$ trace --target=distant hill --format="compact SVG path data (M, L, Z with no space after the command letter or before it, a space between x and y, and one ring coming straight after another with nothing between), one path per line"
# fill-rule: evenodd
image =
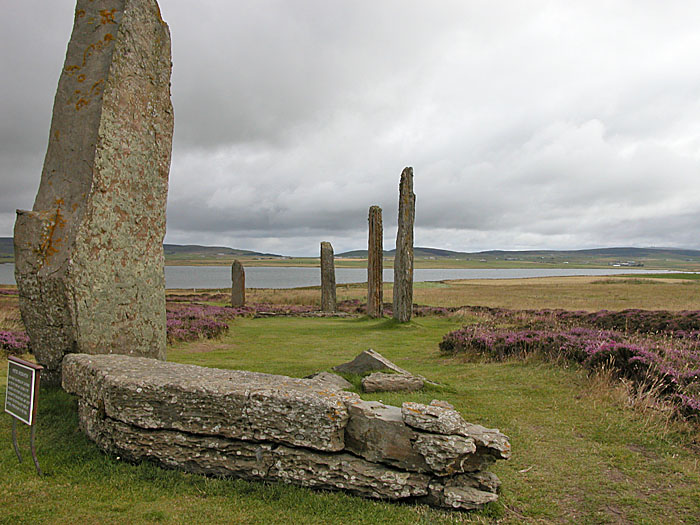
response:
M14 259L13 238L9 237L0 237L0 262L12 262Z
M700 264L700 250L661 247L655 248L618 247L577 250L522 250L518 251L492 250L477 252L462 252L426 247L414 247L415 258L442 260L461 260L474 261L480 264L496 261L509 261L510 268L518 262L529 264L538 263L547 265L554 264L590 264L594 263L606 265L640 266L653 263L658 267L658 261L676 262L665 266L680 267L680 262L692 261L693 265ZM215 246L164 244L166 261L190 261L201 259L202 263L235 257L283 258L282 255ZM14 261L13 248L13 239L9 237L0 237L0 262L10 262ZM354 250L336 254L337 258L367 258L367 250ZM384 250L384 257L393 257L396 250Z
M209 259L221 257L225 257L230 258L231 256L268 257L280 258L280 255L263 253L253 251L211 246L187 245L164 244L164 250L166 259L174 259L205 258ZM14 260L13 238L9 237L0 237L0 262L10 262Z
M678 259L695 258L700 258L700 250L669 248L646 248L624 247L603 248L576 250L492 250L476 252L461 252L425 247L414 247L414 253L415 257L466 259L479 259L494 260L498 259L515 260L532 260L553 258L560 259L618 259L633 260L651 258L655 259L664 258ZM367 250L354 250L337 254L336 257L349 258L367 258ZM384 257L390 257L395 254L395 250L384 250Z
M215 246L187 245L164 244L164 250L166 258L170 257L175 258L208 257L253 256L276 257L283 257L276 254L262 253L248 250L244 250Z
M466 253L432 248L418 247L414 247L414 256L419 257L427 257L431 256L438 257L458 257L466 255ZM367 250L354 250L334 255L337 257L350 258L367 258ZM395 255L395 250L386 250L383 252L385 257L390 257Z

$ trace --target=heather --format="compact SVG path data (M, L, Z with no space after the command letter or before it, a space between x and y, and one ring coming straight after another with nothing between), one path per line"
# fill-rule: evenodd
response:
M21 331L10 331L0 330L0 349L4 350L6 354L21 355L27 352L29 343L29 339L25 332Z
M464 327L444 335L439 347L443 353L464 353L502 360L511 357L523 358L529 355L538 355L550 360L572 362L592 371L608 369L618 378L638 389L653 387L660 397L676 405L684 416L697 418L700 414L700 347L693 340L633 335L619 331L584 327L565 327L553 324L538 328L515 328L483 323ZM547 324L536 318L529 320L531 324Z

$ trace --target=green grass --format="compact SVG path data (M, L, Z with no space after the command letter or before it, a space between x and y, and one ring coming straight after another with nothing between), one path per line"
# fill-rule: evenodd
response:
M692 280L700 280L700 273L661 273L659 274L651 274L637 275L633 275L633 277L643 279L669 279ZM621 275L617 277L630 277L630 275Z
M0 484L0 523L453 523L457 522L552 523L700 523L700 479L697 448L691 449L693 434L679 426L665 426L661 419L645 417L621 404L619 393L578 370L535 361L495 363L469 362L460 357L443 357L436 348L443 334L463 324L459 318L419 318L404 326L387 319L283 318L236 319L227 335L219 340L191 342L169 349L169 361L290 375L300 377L345 362L367 348L373 348L400 366L442 384L413 394L385 393L362 396L398 406L405 400L428 402L436 397L450 402L470 421L499 428L511 438L513 459L495 464L493 469L504 483L499 501L478 514L451 513L419 506L370 501L340 493L317 492L290 486L210 478L162 469L148 463L132 465L98 451L78 430L75 399L61 391L45 389L41 392L37 436L39 459L47 475L38 479L30 461L17 462L11 445L9 416L0 417ZM21 450L28 456L28 429L23 426L20 433ZM6 362L0 362L0 394L4 397Z

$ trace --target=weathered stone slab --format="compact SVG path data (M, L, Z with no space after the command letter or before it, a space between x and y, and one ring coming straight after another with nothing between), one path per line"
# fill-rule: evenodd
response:
M60 364L65 352L118 353L164 358L166 345L163 252L162 243L165 232L165 212L174 117L170 100L170 35L155 0L77 0L73 30L55 97L47 151L38 192L31 212L19 210L14 232L16 271L20 308L36 359L46 367L41 380L50 383L60 381Z
M410 166L402 171L399 189L399 201L398 224L394 268L393 301L393 318L401 322L409 322L412 316L413 294L413 272L414 256L413 251L414 241L415 195L413 191L413 170Z
M362 379L362 385L363 391L368 393L385 391L388 392L410 392L420 390L425 385L421 378L408 374L392 374L381 372L375 372Z
M334 253L331 243L325 241L321 243L320 253L321 275L321 310L324 312L335 312L337 308L336 301L336 286L334 262Z
M368 245L368 260L367 264L368 278L367 311L368 316L374 318L380 318L383 314L383 240L382 209L378 206L371 206L369 209L368 224L369 222Z
M344 448L344 429L349 416L344 400L360 399L356 394L329 389L310 380L235 370L225 370L162 362L156 366L154 360L114 355L100 355L70 354L64 360L63 389L78 395L91 405L103 409L108 417L144 428L162 428L200 434L218 435L245 440L267 440L315 449L337 451Z
M448 508L473 509L495 499L499 479L482 470L497 459L492 450L459 433L445 433L454 416L437 413L438 423L429 421L433 410L455 412L445 403L397 407L362 400L355 394L341 391L320 379L300 379L242 371L213 369L124 356L71 354L64 359L63 380L65 390L79 395L79 417L82 430L103 449L134 461L152 459L166 466L197 473L236 476L253 480L281 481L313 488L343 490L368 497L398 500L410 499ZM414 427L406 425L405 409L423 414L414 418ZM461 431L465 425L451 425ZM428 433L419 426L433 429Z
M477 446L482 448L497 458L506 459L510 457L511 449L508 438L496 429L488 429L480 425L471 424L466 422L457 411L435 404L427 405L405 401L402 406L402 414L403 420L409 427L432 433L447 435L459 435L473 439Z
M231 303L232 307L240 307L245 305L245 271L243 266L238 260L234 260L232 264L232 280Z
M343 373L348 373L361 375L369 372L385 370L391 370L399 374L411 375L409 372L399 367L384 357L373 349L368 349L360 354L350 362L333 367L334 370Z
M231 475L251 480L281 481L319 489L342 489L361 496L383 499L400 499L427 496L430 475L411 472L405 472L367 461L347 453L331 454L267 443L255 443L212 436L199 436L171 430L142 429L101 415L98 410L81 402L80 411L81 426L87 435L104 450L120 454L131 461L147 459L154 460L168 467L196 473L215 475Z

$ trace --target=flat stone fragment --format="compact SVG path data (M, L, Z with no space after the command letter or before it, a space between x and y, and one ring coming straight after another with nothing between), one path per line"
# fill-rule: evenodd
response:
M413 442L416 438L416 432L408 427L403 422L400 408L372 401L355 400L348 403L350 418L347 425L345 436L346 450L358 455L370 461L384 463L404 469L420 472L429 472L430 470L423 456L414 449Z
M321 310L324 312L334 312L337 310L336 297L336 286L334 262L334 254L331 242L321 242L320 254L321 276Z
M353 389L353 384L336 374L324 371L310 375L305 377L305 379L311 379L324 387L322 388L328 388L340 390Z
M392 374L381 372L376 372L367 376L362 379L362 385L363 391L368 393L384 391L389 392L410 392L420 390L424 385L423 380L418 377L406 374Z
M245 271L243 266L238 260L234 260L232 264L232 270L231 268L232 278L231 305L233 307L240 307L245 305Z
M336 451L344 449L344 429L349 416L345 402L360 398L356 394L329 389L312 380L235 370L224 370L115 355L101 355L69 354L64 360L63 388L70 393L77 394L94 407L100 407L108 417L144 428L162 428L200 434L218 435L245 440L267 440L320 450Z
M169 31L155 0L77 0L73 29L54 101L48 145L37 195L31 211L18 210L14 231L15 259L20 311L37 361L45 367L41 382L60 385L61 361L66 353L120 353L164 359L166 344L163 238L174 115L170 99L171 56Z
M332 454L267 443L255 443L213 436L202 436L170 430L144 429L105 417L94 407L81 402L79 411L81 426L85 433L105 451L117 453L130 460L154 460L168 467L208 475L231 475L249 480L280 481L317 489L336 490L341 489L361 496L383 499L401 499L428 496L429 475L411 472L405 472L367 461L351 454L343 453Z
M506 459L510 457L511 449L508 438L496 429L488 429L480 425L471 424L466 422L457 411L439 406L408 402L404 402L402 406L402 416L405 423L414 428L428 432L449 435L455 434L473 439L478 447L482 447L497 458Z
M348 373L360 375L370 372L385 370L391 370L399 374L411 375L409 372L399 367L384 357L373 349L368 349L360 354L350 362L335 366L333 370L343 373Z
M417 433L413 448L424 458L430 470L440 476L445 476L465 472L465 465L469 465L471 459L476 450L476 446L471 438L466 438L462 436L447 436L432 434Z
M431 495L427 501L435 505L462 510L479 510L486 504L497 500L498 496L495 493L478 489L470 486L461 486L452 484L444 485L437 481L433 481L430 485L430 491Z
M399 189L399 200L398 223L394 268L393 303L393 318L403 323L411 321L413 301L414 231L415 211L415 195L413 191L413 171L412 167L407 167L402 171Z

